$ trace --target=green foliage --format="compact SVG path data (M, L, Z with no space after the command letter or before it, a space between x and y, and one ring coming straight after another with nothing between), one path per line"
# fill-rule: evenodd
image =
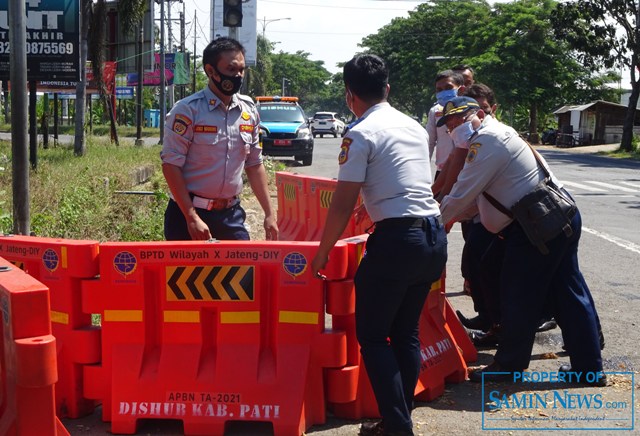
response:
M637 106L640 89L640 79L637 74L637 69L640 65L639 15L637 2L629 0L576 0L571 2L560 3L551 18L556 38L568 43L581 63L593 70L626 66L630 70L632 91L629 99L628 114L624 122L621 148L628 153L633 150L632 142L634 117L632 113Z
M161 172L158 146L144 148L126 144L117 147L109 144L108 139L89 137L86 156L80 158L76 157L71 147L57 147L39 151L39 169L30 173L31 219L31 230L40 236L107 241L121 241L163 240L163 214L167 199L167 187ZM10 233L12 229L11 217L12 199L10 195L3 195L4 202L0 204L0 232ZM153 177L144 187L134 187L132 172L140 166L153 167ZM0 172L0 186L11 186L11 172L6 168ZM125 195L115 192L134 189L154 191L154 195ZM0 155L10 156L10 144L0 141Z
M472 29L485 26L490 9L487 2L475 0L454 1L448 0L437 0L421 4L405 18L396 18L388 25L380 29L378 33L364 38L361 46L367 51L381 56L389 64L391 89L389 99L392 104L402 110L422 118L435 101L435 78L438 71L448 68L464 60L465 55L464 46L470 43L467 35Z
M309 59L309 53L300 51L294 54L280 52L271 56L272 62L272 79L268 84L267 90L269 95L281 95L283 78L288 80L287 91L287 95L297 96L300 100L303 109L310 100L312 96L322 91L331 77L331 74L323 67L324 61L313 61Z
M129 33L133 32L141 21L147 9L147 0L118 0L117 5L118 13L120 22L120 26L125 32Z

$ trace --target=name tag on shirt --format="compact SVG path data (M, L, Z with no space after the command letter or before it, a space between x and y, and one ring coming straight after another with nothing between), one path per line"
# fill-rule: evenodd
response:
M219 131L218 130L217 126L195 125L197 126L194 127L194 131L198 133L216 133Z

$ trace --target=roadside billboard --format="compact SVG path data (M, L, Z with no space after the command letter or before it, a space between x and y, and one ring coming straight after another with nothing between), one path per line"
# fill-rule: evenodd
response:
M242 9L243 17L242 22L243 26L238 28L238 40L246 48L245 59L246 66L255 66L257 58L257 0L244 0L242 3ZM229 28L223 26L223 0L211 0L211 25L210 34L212 40L222 36L229 37Z
M26 9L27 35L26 41L27 61L27 80L47 80L78 81L80 76L80 15L79 0L26 0ZM10 56L8 0L0 0L0 80L9 80L10 72Z

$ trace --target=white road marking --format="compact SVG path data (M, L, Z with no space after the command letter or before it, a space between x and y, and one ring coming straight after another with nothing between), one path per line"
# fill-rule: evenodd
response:
M584 190L598 192L607 192L606 190L598 188L596 188L582 184L574 182L562 181L563 185L564 185Z
M640 183L634 183L623 181L618 182L620 183L640 189Z
M583 226L582 230L593 235L613 243L617 245L622 248L626 249L635 253L640 254L640 245L625 240L596 230L591 229L587 227Z
M608 188L616 190L619 190L624 192L635 193L639 192L638 190L629 188L604 182L594 181L585 181L585 182L594 184Z

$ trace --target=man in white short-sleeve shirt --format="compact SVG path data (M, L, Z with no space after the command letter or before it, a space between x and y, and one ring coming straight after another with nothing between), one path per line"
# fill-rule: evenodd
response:
M447 241L439 210L432 193L427 132L417 122L393 108L385 101L389 90L387 68L383 60L374 55L358 55L344 65L344 77L347 105L359 119L343 139L339 156L340 172L317 254L312 263L313 272L318 276L328 260L329 252L343 232L361 190L366 209L375 224L375 230L368 238L366 252L355 275L356 301L356 335L382 418L382 422L362 424L360 435L413 435L411 416L414 392L420 369L420 342L418 336L418 319L432 283L440 278L446 261Z

